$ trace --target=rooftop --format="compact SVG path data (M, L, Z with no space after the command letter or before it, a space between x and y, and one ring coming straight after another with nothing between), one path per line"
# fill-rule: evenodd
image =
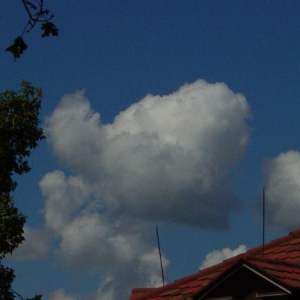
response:
M234 257L227 259L220 263L200 271L194 274L177 280L164 286L156 288L133 288L131 296L129 300L185 300L202 299L201 296L210 293L217 284L220 290L223 281L227 280L226 287L230 289L228 282L230 276L239 276L248 273L254 274L263 280L268 281L273 292L275 286L278 287L278 291L285 291L300 290L300 229L288 233L288 235L275 240L268 243L263 246L253 248L244 253Z

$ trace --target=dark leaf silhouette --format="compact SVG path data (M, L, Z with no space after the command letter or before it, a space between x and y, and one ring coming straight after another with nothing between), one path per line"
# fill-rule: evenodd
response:
M41 27L44 32L43 32L42 36L43 38L47 36L48 37L50 35L54 36L58 36L58 30L55 25L51 22L46 22L42 24L42 27Z
M25 0L20 0L23 4L29 19L22 33L15 39L13 44L5 49L13 54L15 60L20 57L24 50L25 50L29 47L25 43L22 38L25 33L29 33L39 22L41 24L42 38L52 36L58 36L58 32L59 30L51 20L55 17L52 13L50 16L50 12L48 9L44 9L44 0L37 0L32 2Z
M6 47L6 51L8 51L12 53L15 59L20 58L20 55L24 53L22 52L25 51L28 47L24 41L22 37L21 38L20 36L15 39L13 44L7 48Z

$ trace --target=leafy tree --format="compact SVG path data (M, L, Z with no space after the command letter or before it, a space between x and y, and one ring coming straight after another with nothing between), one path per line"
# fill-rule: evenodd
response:
M30 167L26 159L30 156L31 150L37 147L38 141L45 139L43 131L40 127L39 112L41 103L42 93L41 89L32 87L28 81L22 81L20 92L16 92L8 90L0 94L0 300L8 300L15 299L15 295L22 297L10 288L15 277L13 269L6 267L2 264L3 260L7 254L11 253L24 241L23 230L26 218L23 214L19 213L12 200L11 193L17 188L17 183L13 177L16 174L21 175L30 171ZM41 299L41 296L36 296L31 300L36 300Z
M32 1L21 0L24 6L26 12L29 18L21 35L16 37L12 45L6 48L6 50L12 53L15 59L20 58L21 54L28 48L27 44L24 42L23 37L24 34L30 32L38 23L41 24L42 37L57 36L59 30L52 21L54 15L50 14L49 10L44 8L44 0L36 0L34 4Z

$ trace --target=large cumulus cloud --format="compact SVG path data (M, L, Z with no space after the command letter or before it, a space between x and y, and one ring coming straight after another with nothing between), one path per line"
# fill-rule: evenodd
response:
M249 107L243 95L233 93L224 83L209 84L201 79L191 84L186 84L177 91L167 96L158 96L148 95L118 115L111 124L102 124L100 114L92 110L89 102L82 91L64 96L55 111L47 118L46 125L47 138L55 154L72 172L72 176L65 174L61 171L54 171L45 175L40 184L45 200L45 227L59 240L56 253L59 260L73 269L103 275L103 280L93 298L108 300L117 299L125 299L133 286L156 286L161 284L160 271L157 248L155 247L154 224L158 222L174 222L204 229L222 230L228 226L228 218L231 212L237 209L239 203L227 185L227 174L241 159L246 150L250 129L245 121L251 116ZM166 268L169 262L163 255L163 263Z
M248 104L243 96L233 92L223 83L210 84L200 80L192 84L186 84L173 94L166 96L148 96L119 114L112 124L103 125L100 121L100 115L92 111L89 103L82 92L64 96L60 104L47 121L47 134L55 152L61 160L75 172L81 175L94 189L111 214L125 217L178 222L195 226L219 229L226 228L228 215L237 205L237 201L226 185L226 175L232 166L240 160L245 151L248 139L249 129L245 121L250 116Z

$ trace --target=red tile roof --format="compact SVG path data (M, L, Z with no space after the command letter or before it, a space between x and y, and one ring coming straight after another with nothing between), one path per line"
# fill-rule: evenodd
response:
M300 229L290 232L288 235L270 242L263 246L253 248L244 253L234 257L227 259L220 263L205 269L195 274L179 279L174 282L158 288L133 288L131 296L129 300L194 300L196 296L210 286L225 272L234 266L238 264L244 263L256 269L278 283L283 285L288 288L300 289Z

